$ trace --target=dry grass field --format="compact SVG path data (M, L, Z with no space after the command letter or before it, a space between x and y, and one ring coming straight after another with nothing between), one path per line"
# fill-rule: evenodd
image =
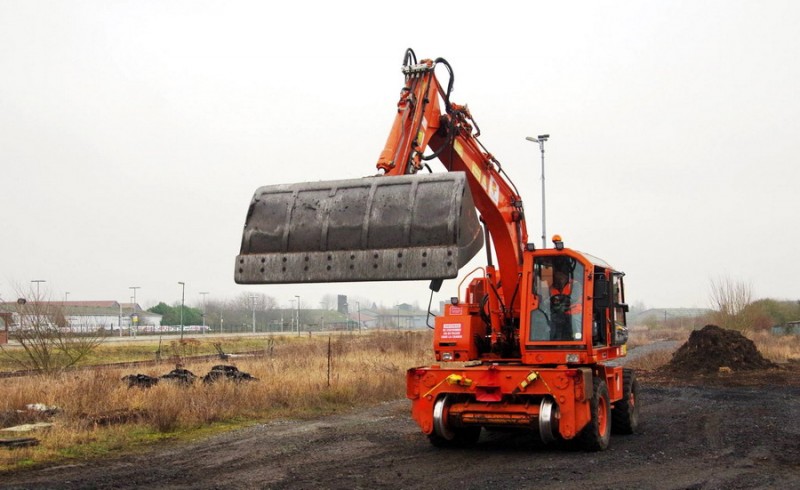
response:
M242 341L226 340L225 352L261 350L263 355L233 357L226 361L185 362L182 367L202 377L216 364L229 364L255 377L256 381L235 382L228 380L207 384L198 379L189 385L163 380L151 388L130 387L121 379L126 375L139 373L157 377L174 369L176 358L146 367L74 370L46 376L33 376L3 379L0 385L0 427L44 421L53 423L49 428L22 435L1 432L0 439L12 437L37 437L39 445L12 449L0 448L0 472L60 461L81 460L101 455L144 448L163 441L192 439L235 427L281 418L308 418L404 397L405 369L431 362L431 333L425 332L377 332L359 336L343 334L308 337L279 336ZM749 336L764 356L778 363L800 358L800 340L796 337L776 337L763 332ZM154 344L133 345L104 345L96 353L95 362L153 360ZM638 331L633 333L630 343L631 348L663 340L673 340L678 345L687 340L690 330L680 331ZM657 350L632 360L628 365L642 371L651 371L669 362L674 350ZM215 351L212 341L206 340L173 347L163 356L209 354ZM55 414L46 416L26 408L29 404L41 404L54 409Z
M25 408L32 403L55 407L56 414L47 418L53 426L24 436L40 439L37 446L13 449L0 449L0 471L73 458L83 458L140 447L167 439L185 439L232 427L283 417L308 417L400 398L405 392L405 369L429 362L431 337L428 332L381 332L361 336L333 335L330 340L330 380L328 365L329 338L325 336L305 337L278 337L260 340L265 355L256 357L234 357L226 361L187 363L182 367L202 377L216 364L234 365L258 380L237 382L223 380L207 384L198 379L189 385L163 380L151 388L128 387L121 377L139 373L156 377L171 371L176 365L163 363L136 370L111 369L71 371L49 376L33 376L4 379L0 386L0 426L41 421L46 417ZM13 437L8 432L0 438Z

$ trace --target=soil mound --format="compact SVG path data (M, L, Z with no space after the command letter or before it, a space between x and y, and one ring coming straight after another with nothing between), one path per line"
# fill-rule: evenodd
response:
M694 331L690 335L689 339L673 354L673 358L665 367L668 372L690 374L707 374L716 373L725 368L735 371L764 369L776 367L774 363L764 358L758 351L754 343L737 331L721 328L715 325L706 325L703 329Z

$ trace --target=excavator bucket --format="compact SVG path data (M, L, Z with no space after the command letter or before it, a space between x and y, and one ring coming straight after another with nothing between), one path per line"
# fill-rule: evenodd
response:
M260 284L435 279L452 278L483 246L483 235L465 176L461 171L448 173L374 177L357 179L268 186L257 189L247 213L240 253L236 258L235 281L241 284Z

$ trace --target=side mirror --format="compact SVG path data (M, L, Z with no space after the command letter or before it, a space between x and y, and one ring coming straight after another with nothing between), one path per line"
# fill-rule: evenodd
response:
M440 289L443 284L443 279L434 279L430 281L429 289L434 292L439 292Z
M595 307L602 308L608 308L610 305L609 282L604 275L599 274L595 276L594 285L594 293L593 298Z

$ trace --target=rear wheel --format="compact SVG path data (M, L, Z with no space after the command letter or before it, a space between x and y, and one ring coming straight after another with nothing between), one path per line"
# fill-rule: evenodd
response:
M623 396L621 400L615 403L612 413L612 428L615 433L624 434L631 434L635 432L638 427L639 413L638 384L634 370L625 368L623 372Z
M477 442L480 436L481 430L481 426L457 427L453 427L449 424L448 417L449 406L452 399L449 395L444 395L438 399L434 405L433 418L434 431L427 436L432 445L439 447L461 447L473 445Z
M584 450L591 451L601 451L608 447L610 440L611 424L609 395L607 386L604 380L595 377L593 381L593 393L590 402L591 419L581 432L579 438L580 445Z

